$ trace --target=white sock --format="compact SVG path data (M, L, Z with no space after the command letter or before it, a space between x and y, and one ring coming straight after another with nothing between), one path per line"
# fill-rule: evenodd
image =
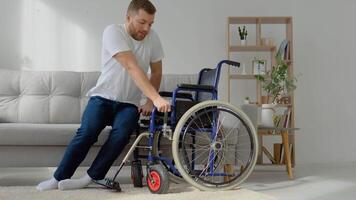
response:
M79 189L83 188L87 186L91 183L92 180L91 177L87 174L82 177L78 179L67 179L63 180L58 183L58 187L60 190L64 190Z
M58 182L55 178L51 178L51 179L44 181L38 184L36 188L38 191L42 191L56 189L58 188Z

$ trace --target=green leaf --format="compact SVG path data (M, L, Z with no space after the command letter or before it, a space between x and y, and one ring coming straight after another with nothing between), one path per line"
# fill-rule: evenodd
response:
M273 102L281 95L285 93L285 89L288 93L296 89L296 84L295 86L296 78L294 77L289 77L288 70L289 65L287 64L282 60L280 55L276 55L276 66L273 66L271 70L266 72L266 75L255 75L256 79L257 80L261 82L262 87L268 94L268 95L272 97L273 101Z

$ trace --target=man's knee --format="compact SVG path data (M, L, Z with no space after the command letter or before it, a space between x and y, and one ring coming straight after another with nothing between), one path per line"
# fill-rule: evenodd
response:
M96 129L89 126L82 126L77 130L76 137L84 142L92 144L96 143L98 140L98 135L99 135L101 131L100 129Z
M127 127L124 127L120 128L113 128L111 131L110 136L112 140L116 140L118 142L125 141L123 142L128 142L130 138L130 137L134 130Z

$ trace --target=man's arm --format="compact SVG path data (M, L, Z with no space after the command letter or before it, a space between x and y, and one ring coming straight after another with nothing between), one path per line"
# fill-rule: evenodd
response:
M157 108L160 112L166 112L170 111L170 103L159 95L157 91L148 79L146 75L143 71L138 65L135 57L132 53L131 51L126 51L124 52L120 52L114 55L114 57L127 71L135 83L148 98L151 99L153 103ZM158 87L159 87L160 81L159 79ZM153 84L157 84L156 80Z
M159 91L162 75L162 61L157 61L159 62L151 63L150 62L150 66L151 72L150 81L152 85L156 90L157 91ZM151 112L153 107L153 102L148 98L147 97L147 102L143 105L139 109L142 115L146 116L150 115Z
M162 61L157 61L159 62L151 63L150 64L151 74L150 81L153 86L156 90L157 91L159 90L162 77Z

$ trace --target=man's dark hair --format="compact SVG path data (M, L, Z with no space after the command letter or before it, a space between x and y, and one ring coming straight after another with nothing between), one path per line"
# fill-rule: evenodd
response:
M132 12L136 13L141 9L142 9L148 13L148 14L153 15L155 14L156 10L155 6L148 0L132 0L131 3L130 3L127 11L129 12L127 13Z

